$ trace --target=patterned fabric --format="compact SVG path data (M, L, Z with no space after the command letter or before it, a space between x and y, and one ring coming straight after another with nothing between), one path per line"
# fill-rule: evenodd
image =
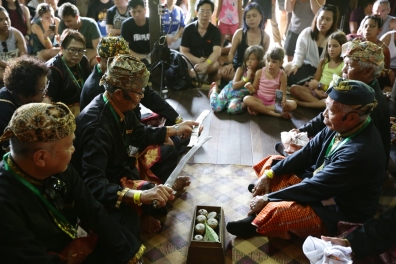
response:
M147 86L148 81L150 74L146 67L144 63L137 58L130 55L122 54L118 54L111 62L107 70L100 81L100 85L105 85L109 84L126 90L133 90L140 89Z
M98 44L97 48L97 52L100 57L105 58L113 57L117 55L118 54L129 54L129 48L127 43L124 38L120 37L103 37Z
M210 103L212 108L214 112L220 112L227 108L227 113L232 114L239 114L245 111L242 107L243 98L247 95L249 95L249 91L245 87L239 88L241 89L234 90L232 86L233 81L230 81L221 91L220 93L213 91L210 97Z
M75 122L75 118L68 107L62 103L55 103L51 104L41 103L30 103L22 106L15 111L9 124L6 128L4 133L0 138L0 142L7 140L15 136L21 141L32 142L46 142L59 140L68 136L74 133L76 127Z
M312 208L308 206L303 206L292 201L284 201L280 202L269 202L256 217L253 221L252 224L258 227L257 232L263 235L274 237L279 237L285 239L291 239L291 233L304 238L310 235L315 236L319 236L326 233L324 226L320 218L317 216ZM274 192L283 189L301 182L301 179L295 175L291 174L289 175L275 176L271 181L271 192ZM261 162L254 166L257 175L261 177L265 170L269 170L274 159L275 160L283 159L284 156L275 155L264 158Z
M352 105L354 109L362 110L366 110L368 114L376 107L378 103L375 97L375 93L373 88L362 82L353 80L348 80L340 78L333 86L329 88L327 92L330 98L342 104L348 105Z
M380 66L384 64L384 59L383 50L375 44L369 41L353 40L342 45L342 50L341 57L347 56L355 60L360 61L372 63Z

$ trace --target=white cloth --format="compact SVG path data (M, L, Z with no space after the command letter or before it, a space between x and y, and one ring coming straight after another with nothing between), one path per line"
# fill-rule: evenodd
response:
M352 264L351 256L352 250L350 247L345 247L337 245L332 245L331 241L326 241L310 236L308 236L303 245L303 251L306 256L310 261L311 264Z
M296 65L300 68L303 63L309 64L316 68L319 64L319 60L323 58L325 47L320 55L319 53L318 48L315 40L312 39L310 34L311 28L309 27L304 29L298 37L294 54L294 59L293 57L292 65Z

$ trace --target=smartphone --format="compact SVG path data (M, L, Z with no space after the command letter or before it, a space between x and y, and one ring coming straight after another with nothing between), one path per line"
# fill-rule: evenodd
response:
M56 25L50 25L49 28L49 30L55 31Z
M275 101L275 112L280 113L282 113L283 112L281 103L282 103L283 96L283 92L280 90L276 90Z

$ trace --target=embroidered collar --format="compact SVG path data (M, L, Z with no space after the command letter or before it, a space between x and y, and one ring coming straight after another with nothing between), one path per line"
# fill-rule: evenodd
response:
M12 170L21 177L27 181L37 186L43 186L43 182L34 178L30 176L21 169L19 167L12 158L10 154L7 159L7 163Z
M123 120L124 122L125 116L117 107L109 95L107 91L105 91L104 95L107 99L109 102L111 106L120 118L121 123Z

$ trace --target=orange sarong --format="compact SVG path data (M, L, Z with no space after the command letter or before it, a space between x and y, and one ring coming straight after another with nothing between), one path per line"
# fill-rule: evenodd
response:
M319 236L326 232L322 221L310 206L304 206L292 201L282 201L280 202L269 202L256 217L253 221L252 224L258 227L256 232L268 236L279 237L285 239L290 239L290 234L293 233L298 236L304 238L310 235L313 236ZM285 175L277 176L271 180L271 192L274 192L301 182L300 178L293 174L289 174ZM269 156L254 166L254 169L259 178L263 175L264 171L270 169L273 159L283 159L283 156L275 155L273 156Z

